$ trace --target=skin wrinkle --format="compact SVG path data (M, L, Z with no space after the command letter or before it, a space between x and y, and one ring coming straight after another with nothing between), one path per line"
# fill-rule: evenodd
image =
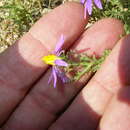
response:
M48 47L44 45L47 45L42 43L44 42L42 42L36 37L31 33L29 31L28 33L31 37L33 39L37 41L38 41L38 44L39 42L48 53L49 54L52 52L47 48Z
M105 91L111 95L110 100L109 98L106 104L108 104L110 103L112 96L113 98L114 93L112 92L108 89L107 90L107 86L106 88L103 84L102 85L100 81L98 81L94 78L93 77L94 83L95 81L98 85L99 83L99 86L105 90ZM107 107L107 106L108 105L104 106L104 111L101 113L103 114L99 114L102 116L104 114L105 110Z
M18 75L20 76L16 76L17 72L13 72L16 70L13 68L11 68L9 64L11 64L13 66L18 63L19 64L23 64L19 67L20 66L15 66L18 68L16 69L21 68L27 67L24 69L28 69L26 68L30 66L22 60L24 59L21 59L21 56L19 59L15 58L17 59L13 62L12 63L12 59L8 60L7 64L5 65L1 64L1 69L2 71L6 72L6 74L3 78L2 74L0 77L1 77L7 81L7 79L7 78L10 79L10 80L8 80L8 85L7 82L6 83L5 85L4 81L5 82L4 80L2 80L3 84L0 84L1 88L1 92L2 92L6 95L8 95L7 97L3 95L1 95L4 101L7 102L5 106L1 101L1 105L4 105L2 106L7 107L8 113L5 113L4 109L2 107L1 110L2 113L0 115L3 116L4 116L4 118L0 120L0 122L1 124L6 117L7 119L7 116L11 114L13 108L14 109L16 107L19 102L21 102L24 97L26 93L29 88L29 84L31 85L33 83L30 83L33 79L35 79L36 81L36 76L34 76L35 78L30 79L32 80L29 83L23 84L23 81L19 79L22 78L26 79L23 77L25 76ZM14 45L16 46L15 47L13 46L10 48L8 49L13 49L15 50L17 54L18 55L15 55L19 57L19 53L17 51L18 43ZM36 70L37 69L33 69L31 64L31 67L29 71L29 73L32 73L32 70ZM11 50L7 50L9 54L7 55L12 54L12 51ZM13 77L15 77L12 80L11 79ZM22 41L21 43L19 43L20 44L22 45ZM42 67L39 64L40 68ZM2 68L3 66L4 68L3 70ZM5 53L1 54L4 55L4 54ZM24 44L22 47L23 48ZM10 110L8 109L11 108ZM1 73L3 74L5 73ZM12 101L12 105L11 103ZM9 95L8 94L9 92Z
M85 87L80 95L81 95L81 99L82 97L86 103L87 104L88 104L91 109L96 113L101 116L103 113L104 109L105 108L101 107L102 102L106 102L106 100L104 98L105 96L107 100L109 96L113 94L110 92L101 85L100 84L100 83L93 79L92 78L91 82L88 83ZM98 94L101 92L102 92L102 94ZM96 93L94 92L95 90L96 92ZM97 95L97 99L96 97ZM104 103L106 104L108 103Z
M10 77L14 77L13 80L8 80L8 85L6 81L7 86L12 86L11 88L19 89L21 92L24 88L26 88L26 87L16 87L21 84L21 86L22 86L22 81L21 81L19 76L16 76L16 72L14 72L14 70L10 68L10 65L6 64L6 66L4 66L5 69L4 70L7 70L3 72L7 72L7 74L6 75L9 75ZM2 79L6 79L7 80L7 78L6 77L4 77ZM1 75L2 78L2 75ZM17 62L17 61L16 61ZM18 62L19 62L19 61ZM21 61L20 61L21 62ZM15 64L16 64L16 63ZM6 68L5 67L6 67ZM3 69L2 69L3 70ZM3 74L3 73L2 73ZM2 85L3 86L3 85Z
M1 79L0 77L1 81L0 83L3 82L3 83L2 87L3 85L8 87L9 85L10 87L11 88L19 90L18 91L23 93L24 92L25 92L27 87L25 86L26 87L22 87L22 80L21 82L20 77L16 76L16 72L13 71L10 67L10 65L6 64L7 65L3 67L6 69L3 69L7 71L3 71L9 73L5 75L10 75L10 77L16 77L14 78L16 79L13 78L13 80L8 80L8 82L5 81L7 81L6 77L2 77L2 75L0 75ZM43 47L43 48L47 50L48 54L49 53L45 46L41 43L40 42L40 41L35 38L29 33L28 33L31 37L32 38L36 41L38 41L37 44L40 43ZM21 87L17 87L17 86L21 84Z
M45 107L50 110L52 114L53 113L57 115L59 112L58 112L56 107L58 106L60 106L58 107L63 109L63 106L59 104L62 104L61 101L54 100L55 96L58 94L56 93L55 95L50 96L50 94L46 94L46 91L50 91L48 90L39 91L39 90L34 91L36 90L33 91L30 93L33 97L34 95L36 99L37 98L38 101L39 99L39 104L42 104L39 106L42 106L47 105ZM66 87L70 87L76 91L76 89L74 85L75 84L70 84L67 86L63 86ZM57 95L59 95L61 99L62 98L66 99L66 97L64 97L65 96L67 95L65 95L64 96L64 91L63 93L60 94L60 93ZM59 89L59 87L64 87L58 84L58 87L54 89ZM52 87L54 86L50 86L50 84L48 87ZM46 99L47 97L48 99L47 101ZM47 76L47 78L49 74L47 73L48 74ZM49 88L45 88L47 89ZM62 96L61 94L62 94L63 94ZM64 101L63 99L62 101ZM43 100L40 100L41 99ZM45 100L45 103L44 101ZM66 91L65 94L66 92L67 93Z
M93 79L92 80L98 84L100 85L98 86L101 86L104 90L113 95L113 93L108 89L99 81L97 80L93 77Z
M119 44L123 44L121 42L122 41L122 38L118 42L114 48L113 51L115 50L115 48L118 48L119 47L120 49L121 45L119 45ZM115 59L112 58L109 58L109 57L111 57L112 54L111 54L108 56L110 62L113 64L115 64ZM116 54L117 56L118 54ZM118 45L117 44L118 44ZM114 57L115 58L115 57ZM117 58L117 57L116 58Z
M52 121L55 120L55 115L51 113L45 108L40 108L39 106L38 111L41 112L37 114L39 114L38 118L36 117L35 119L37 120L33 122L35 123L32 125L30 125L31 121L32 121L35 116L36 115L32 113L32 116L33 118L28 118L28 120L25 119L25 118L24 114L21 114L21 118L20 119L17 115L13 115L13 119L17 120L17 124L16 125L14 124L13 123L11 129L7 124L6 127L3 127L4 130L6 129L13 130L33 130L38 129L38 130L42 128L42 123L45 123L46 124L46 128L44 126L44 129L47 129L47 128ZM35 108L37 104L33 104L33 102L28 102L28 106L30 107L24 109L23 112L25 111L29 111L28 112L26 115L27 117L30 110L31 109ZM46 118L46 117L50 118L45 120L47 121L42 122L41 118L44 117ZM24 122L22 126L20 125L23 120L23 119L27 120ZM37 128L35 127L34 129L33 126L34 125L35 125L40 128ZM26 128L24 126L25 124ZM43 112L44 109L44 114Z
M51 50L48 50L50 49L46 46L45 45L47 44L43 44L43 41L41 41L31 33L29 31L28 33L31 37L33 39L39 42L48 53L49 54L51 54ZM47 63L46 65L48 66Z
M55 102L47 97L43 94L41 93L42 94L38 94L38 96L34 96L32 92L32 95L31 92L28 98L30 98L32 102L32 104L37 105L35 106L39 106L37 107L43 111L44 109L45 111L46 112L54 118L56 118L56 113L55 113L48 108L51 107L50 104L55 104ZM44 105L40 103L43 102L44 102ZM43 100L38 100L41 99Z
M49 50L53 50L55 48L54 43L56 43L58 41L57 37L60 38L58 37L62 34L66 36L65 39L69 39L70 40L66 42L66 48L68 48L72 43L74 38L76 40L79 35L84 31L84 28L88 20L88 16L86 20L83 17L83 13L82 15L83 10L82 5L75 2L69 2L65 4L61 6L60 6L53 11L49 13L50 14L44 16L34 27L34 28L30 30L32 34L36 36L34 37L38 37L38 38L42 43L42 41L46 42L51 41L49 42L50 46L48 46ZM43 33L42 29L39 32L36 32L36 30L41 24L45 31ZM77 23L75 24L74 24L74 20L70 21L70 17L74 17L76 20L78 17L78 21L81 21L81 25L80 22L75 21ZM60 16L61 20L57 19L56 15ZM54 21L56 22L52 22L50 27L49 28L50 22L47 21ZM64 15L64 9L66 11L67 15ZM59 23L60 29L58 26L57 28L57 23ZM49 36L51 35L53 36L50 40ZM76 35L73 35L73 32L79 32L74 34ZM77 12L74 15L73 11ZM64 20L61 19L63 19L63 15L64 16ZM43 26L46 24L48 26ZM80 6L80 10L78 9ZM69 30L69 34L68 36L68 32ZM77 24L78 28L76 26ZM66 28L63 27L67 26L66 27ZM70 28L73 27L73 29ZM71 4L71 9L70 7ZM43 35L42 37L41 34ZM45 37L43 38L44 35ZM52 16L53 14L53 18ZM53 29L52 27L53 25Z
M35 54L33 54L35 52L33 52L31 53L30 51L31 54L26 54L27 53L24 48L20 46L22 43L20 43L18 44L19 48L19 52L21 53L23 59L29 64L34 67L43 68L43 64L44 66L48 66L45 64L40 60L43 56L44 55L48 55L50 53L48 49L47 51L47 49L44 45L44 44L41 43L38 39L33 37L33 35L30 35L32 34L28 32L24 37L25 38L21 38L21 40L19 42L27 41L28 43L25 44L30 44L29 43L30 41L34 41L31 43L36 44L34 46L38 48L33 48L32 47L33 51L35 51L35 49L39 49L40 53L41 53L42 50L43 52L43 54L38 54L36 55L38 56L32 59L32 56ZM35 65L34 63L29 63L32 62L33 59L34 61L35 59ZM23 54L24 50L25 52L25 54ZM29 60L30 62L28 62L28 58ZM39 55L41 56L39 57L38 58ZM25 46L27 45L23 45ZM38 65L37 63L38 61Z
M14 78L16 79L12 78L14 79L12 80L12 79L7 82L6 80L5 85L6 83L8 88L9 87L13 89L14 90L18 90L16 91L24 93L26 91L26 87L22 87L22 80L21 82L20 77L16 76L16 72L12 70L8 64L7 63L7 68L9 68L10 72L10 74L7 74L11 76L9 77L16 77ZM17 87L20 83L21 85L21 87ZM15 81L13 82L11 81ZM6 79L6 78L5 77L5 79Z
M123 28L123 26L121 22L117 25L114 23L118 21L115 19L106 18L102 20L99 21L101 22L96 22L96 24L95 22L96 26L92 26L92 29L90 26L89 30L88 28L89 32L86 31L83 35L88 35L88 37L80 37L83 38L82 41L82 43L84 39L84 41L86 40L91 43L88 47L89 48L91 48L87 51L88 55L92 55L94 51L95 52L96 51L97 52L98 50L98 56L101 56L103 52L104 48L105 49L103 45L101 46L103 47L100 47L101 41L100 41L98 37L100 37L100 35L103 35L104 37L102 39L103 41L101 42L107 43L109 43L105 46L107 46L107 49L111 48L110 39L116 39L114 38L118 36L115 34L120 34L124 33L123 29L120 30L120 32L117 26L119 26ZM110 33L108 37L107 35L108 38L106 40L106 37L107 36L103 34L105 33L106 35L106 29L105 31L104 28L106 28L108 29L107 30L113 32L111 35ZM84 46L80 47L82 46L75 44L76 47L77 45L80 49L84 49ZM118 37L115 41L115 44L119 39L119 35ZM102 27L101 29L101 24L104 24L104 27L103 29ZM100 31L93 31L95 30L100 30L101 34L97 33ZM95 38L97 39L96 42L97 46L95 46ZM93 33L93 39L90 34ZM110 25L110 28L107 28L108 25L109 27ZM103 21L105 20L105 25ZM113 29L112 27L113 25L114 27ZM79 51L78 47L77 50L78 51ZM93 50L93 52L90 51Z
M15 83L19 84L20 82L19 83L20 79L17 77L19 76L15 76L16 78L14 83L10 81L12 81L13 80L8 80L8 83L6 77L4 78L1 74L0 76L0 86L5 89L10 89L8 90L13 91L13 94L14 92L17 96L22 97L23 97L26 91L26 88L21 87L17 88L17 85ZM15 72L9 70L7 66L6 69L7 67L6 72L8 70L9 71L9 75L12 75L12 74L15 75ZM14 76L10 76L12 77Z
M4 65L2 65L1 70L5 72L6 73L1 73L0 76L0 86L18 86L16 85L20 83L19 82L18 76L17 78L15 75L15 72L13 72L8 64ZM14 76L16 77L15 81L13 78L13 80L9 80L9 74L11 78L12 77ZM7 83L7 81L8 81L8 82ZM12 82L13 81L15 82ZM2 84L3 84L4 85L2 85Z
M42 43L43 43L43 40L38 39L33 33L29 32L29 33L32 37L38 41L43 45ZM52 51L53 49L47 46L47 45L49 45L48 43L47 44L44 44L44 47L50 52L50 54L52 54ZM55 40L56 42L55 43L57 43L58 40ZM68 43L65 41L64 44ZM63 45L63 49L64 49L64 45ZM70 48L66 46L67 48ZM57 37L57 36L54 36ZM45 45L46 45L46 46ZM66 48L65 49L66 49Z
M34 93L33 90L30 94L31 99L30 97L30 99L36 104L37 104L38 107L41 108L45 109L50 113L53 115L56 115L56 113L54 112L55 111L50 108L56 108L54 107L58 106L57 102L53 100L53 98L49 96L44 94L45 93L41 92Z
M130 112L129 109L130 111L129 100L129 94L130 96L129 92L130 88L129 86L126 86L119 90L112 99L110 104L108 105L108 109L106 110L97 130L108 130L110 125L111 125L111 130L119 130L117 129L124 130L129 130L130 126L129 119L130 121L130 115L129 117Z
M1 87L2 85L2 89L8 90L9 88L9 92L8 93L12 91L14 93L15 93L16 96L17 94L16 98L17 96L22 98L23 97L24 97L26 90L27 89L20 87L21 88L16 88L18 87L15 85L12 83L7 82L5 77L5 81L3 78L2 80L0 75L0 85ZM14 86L15 86L16 86L15 88Z
M52 123L56 121L55 120L58 118L56 117L60 114L57 114L60 112L57 113L50 109L51 107L52 105L52 107L55 106L55 107L59 105L55 102L54 101L54 100L48 98L50 97L45 97L45 95L41 93L40 95L38 92L38 95L34 96L34 94L32 97L30 93L30 99L32 100L32 104L33 103L41 109L43 110L41 111L45 110L43 111L47 113L53 118ZM42 102L41 104L41 100L38 99L42 99ZM43 105L44 100L45 102ZM42 98L41 97L42 95Z
M115 66L117 65L119 61L115 59L119 59L119 58L118 54L116 50L117 50L117 47L118 49L120 45L118 44L112 52L108 57L102 66L106 66L106 62L107 64L109 60L109 66L108 64L109 68L107 68L108 70L106 71L110 70L110 67L113 66L114 66L115 71L117 71L115 77L113 78L116 78L116 82L112 80L111 85L106 87L104 86L107 90L114 94L119 88L121 83L119 76L118 67ZM101 85L102 83L102 87L104 82L105 83L104 81L103 83L101 82L100 81L100 79L95 76L93 78L95 79L96 77L96 81L99 82L100 82ZM109 79L107 78L105 78L105 80L107 83ZM99 69L100 72L97 72L98 75L101 75L99 74L101 71L102 74L102 70L100 71ZM103 71L104 74L103 75L106 73L104 72ZM120 42L121 41L117 42L120 43ZM113 81L114 83L115 84L112 83ZM114 58L113 56L114 53ZM116 86L118 87L113 87Z
M109 92L107 93L115 94L106 87L102 84L102 82L96 79L95 76L94 76L92 80L98 84L100 85L98 86L101 86L104 90L105 88L105 91Z
M11 84L7 82L7 80L4 76L0 75L0 86L4 86L2 87L7 86L9 85L7 84Z

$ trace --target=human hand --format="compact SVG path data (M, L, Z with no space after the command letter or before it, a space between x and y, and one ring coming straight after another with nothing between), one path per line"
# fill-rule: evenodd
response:
M61 6L42 18L32 27L30 31L21 38L17 43L1 54L0 61L0 118L1 130L42 130L46 129L53 130L108 130L128 130L129 126L129 115L130 111L128 103L129 103L129 88L127 87L123 90L124 86L129 85L129 73L130 69L129 64L129 52L130 54L129 45L130 37L128 36L119 41L115 47L116 42L120 39L120 35L124 33L123 26L120 21L113 19L107 19L101 20L94 24L92 27L85 31L84 28L89 18L84 19L84 13L82 5L75 3L68 3ZM85 52L89 55L92 55L94 51L97 55L101 55L104 50L110 48L115 48L96 74L87 82L91 75L85 75L83 78L76 82L62 85L59 82L56 89L47 84L50 73L48 66L41 61L42 57L51 53L54 49L57 41L62 33L65 37L65 48L71 47L75 50L82 50L86 48L90 48L90 50Z

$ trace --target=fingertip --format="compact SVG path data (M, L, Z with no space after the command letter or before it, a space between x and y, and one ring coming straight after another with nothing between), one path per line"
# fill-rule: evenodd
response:
M92 55L95 51L99 57L100 56L101 56L105 49L111 49L115 46L116 42L120 39L120 36L124 34L124 29L123 25L121 21L113 18L106 18L102 19L98 21L84 32L79 40L75 45L74 48L78 48L76 49L77 51L84 50L85 46L86 43L88 49L89 48L90 48L89 51L87 51L85 52L89 55Z
M85 27L88 21L88 15L85 20L84 17L84 6L77 2L68 2L56 8L51 12L44 16L37 22L34 25L29 32L37 39L43 44L50 50L53 51L58 40L62 33L64 35L66 39L65 38L66 47L70 46L84 30Z

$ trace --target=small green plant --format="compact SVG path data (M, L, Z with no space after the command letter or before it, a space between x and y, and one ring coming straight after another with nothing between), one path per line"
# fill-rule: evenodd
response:
M94 8L92 16L90 19L90 22L94 22L102 18L110 17L112 18L116 18L120 20L124 23L124 27L127 35L128 34L130 33L130 1L128 0L108 0L110 1L106 0L102 0L103 4L103 10L100 10L96 8Z
M92 56L89 56L85 54L79 54L73 51L71 51L67 52L67 54L61 57L65 57L64 58L67 62L69 65L69 66L66 70L67 73L73 73L73 80L77 80L76 81L80 79L84 74L89 73L94 73L100 68L101 64L105 61L106 57L110 54L111 50L105 50L102 55L101 57L97 57L94 53Z

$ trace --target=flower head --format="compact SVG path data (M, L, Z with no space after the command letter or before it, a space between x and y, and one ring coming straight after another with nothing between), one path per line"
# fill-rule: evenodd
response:
M88 10L88 14L91 15L92 14L92 10L93 2L94 1L94 3L99 9L103 9L101 0L84 0L80 0L81 3L84 4L85 8L84 6L84 14L85 12L84 16L86 19L86 13Z
M51 55L45 56L42 58L45 63L49 65L56 65L55 62L56 60L60 60L61 59L57 56L52 54Z
M53 77L54 81L54 82L53 84L55 89L57 81L58 76L63 82L64 84L67 80L67 78L64 73L65 72L62 72L59 68L59 66L66 67L69 65L63 60L62 59L60 56L62 52L63 52L62 47L64 43L64 37L65 36L61 35L59 42L58 42L54 51L53 54L46 56L45 55L42 59L46 64L51 65L52 65L52 72L48 82L49 84L52 79Z

